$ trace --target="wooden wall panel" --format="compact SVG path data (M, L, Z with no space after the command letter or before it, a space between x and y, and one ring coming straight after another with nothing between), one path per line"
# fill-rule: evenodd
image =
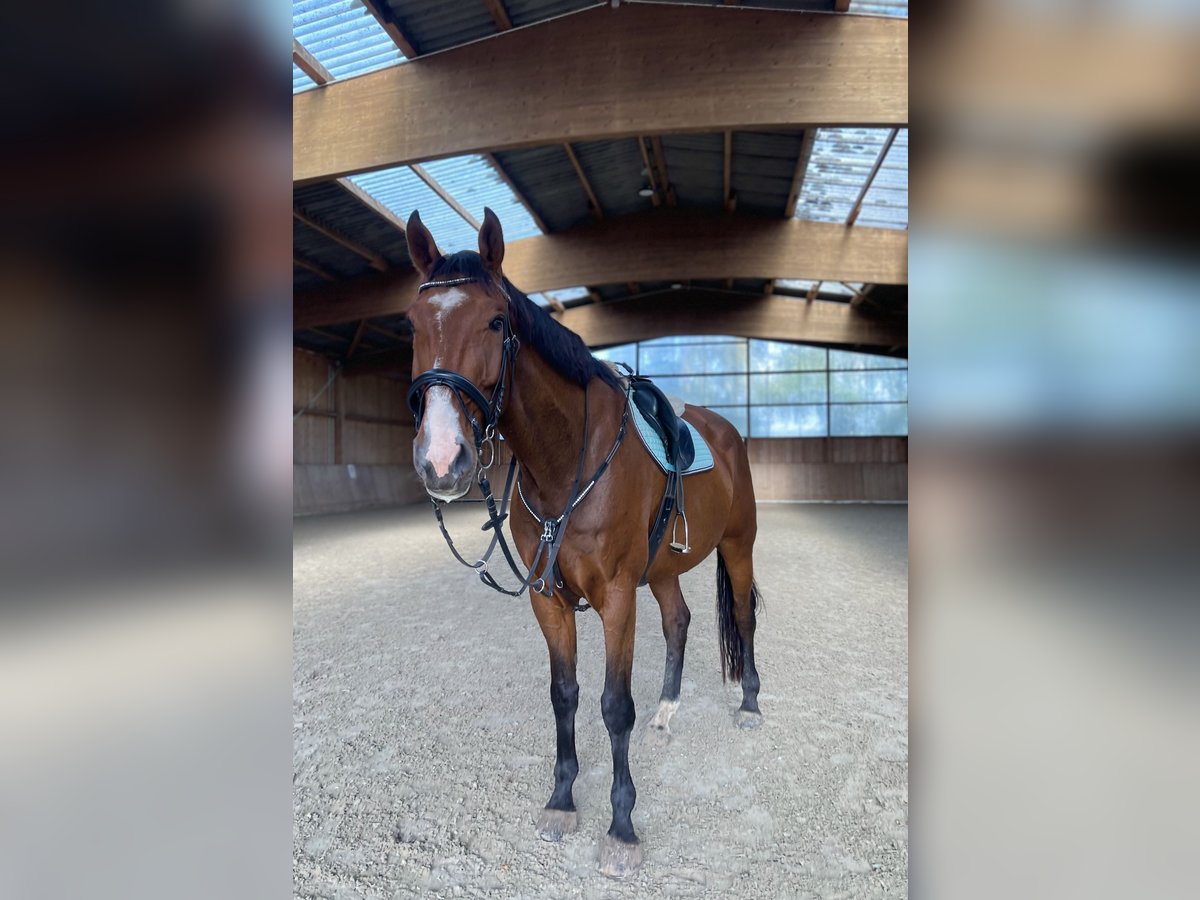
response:
M412 459L412 442L415 436L415 429L411 426L370 423L347 420L343 428L344 462L366 465L384 465L391 464L410 466Z
M334 421L331 417L308 415L303 415L293 423L293 459L295 464L320 464L333 462L334 442Z
M293 356L293 408L298 409L307 406L315 395L325 383L329 375L329 364L326 357L294 347ZM314 410L331 411L335 404L332 384L313 405Z
M907 437L871 437L867 438L751 439L748 446L756 497L760 500L869 501L907 501Z

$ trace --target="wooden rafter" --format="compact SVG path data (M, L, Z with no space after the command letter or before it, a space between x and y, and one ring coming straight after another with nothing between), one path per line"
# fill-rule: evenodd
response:
M863 286L860 290L855 293L851 300L851 306L857 308L867 301L868 296L875 286L874 284L868 284Z
M374 333L400 343L409 343L408 338L396 332L375 323L367 321L367 329Z
M850 227L855 223L861 211L864 200L870 188L898 134L898 128L893 128L889 133L848 216L845 224Z
M337 282L337 277L316 263L294 252L293 257L294 265L298 266L316 275L323 280L330 282Z
M369 208L375 213L387 221L402 233L406 233L406 221L366 191L347 178L338 178L336 183L360 202Z
M403 31L384 1L376 0L362 0L364 6L377 21L401 51L407 59L412 59L418 56L418 52L407 35Z
M851 0L835 0L834 12L848 12Z
M811 158L817 129L813 126L805 130L793 175L784 213L785 218L791 218L795 213Z
M731 185L732 141L732 131L727 129L724 133L723 150L723 190L724 208L727 213L733 212L735 205L735 200L732 194Z
M569 142L564 142L563 147L570 162L587 196L592 216L598 221L604 218L603 209L574 151Z
M652 197L652 205L656 207L661 205L662 200L657 181L654 169L650 161L648 153L645 144L645 139L641 136L637 136L636 141L643 161L644 167L650 188L653 192Z
M655 161L659 173L660 181L664 187L665 198L668 206L676 207L676 196L670 180L660 136L655 135L651 138L651 142Z
M304 330L306 330L328 340L338 341L344 343L349 341L349 339L337 334L318 327L310 327Z
M764 289L764 296L769 296L773 295L775 287L775 279L771 279L766 282Z
M815 122L832 126L904 127L908 119L908 20L862 16L809 16L775 10L709 8L653 4L629 4L616 13L598 6L530 28L515 28L504 34L502 54L493 41L476 42L295 95L293 99L293 181L303 184L445 156L642 135L798 128ZM466 90L454 73L487 71ZM698 46L706 48L706 66L691 67ZM613 59L637 59L638 65L613 65ZM454 110L454 127L447 127L447 109Z
M305 48L293 37L293 62L317 84L322 86L333 81L333 77L325 67Z
M360 345L367 324L367 320L363 318L359 323L356 329L354 336L346 353L346 358L352 357Z
M811 285L806 297L807 302L813 302L816 298L820 288L822 281L816 280Z
M437 195L461 217L476 230L481 227L480 223L442 186L422 166L415 164L411 166L414 173L432 189Z
M372 267L382 272L389 270L389 265L382 255L307 214L298 208L293 208L293 214L295 219L366 260Z
M544 234L550 232L540 215L511 178L493 154L484 152L483 157L506 185L510 188L516 198L529 214L537 226Z
M537 236L508 242L504 261L506 274L527 294L586 285L684 281L690 279L763 278L765 272L776 278L842 280L858 283L901 284L908 282L908 234L904 230L862 227L847 229L840 224L781 218L659 209L586 224L547 236ZM295 328L403 313L416 294L418 275L407 268L297 292L294 304Z
M503 0L484 0L484 4L492 16L498 28L503 31L511 29L512 25L511 21L502 1Z

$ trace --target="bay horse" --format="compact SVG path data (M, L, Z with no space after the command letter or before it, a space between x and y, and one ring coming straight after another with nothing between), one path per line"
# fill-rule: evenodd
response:
M441 525L458 561L476 568L485 583L504 591L485 563L498 542L521 583L511 596L527 592L550 653L550 699L556 719L557 752L552 793L536 825L541 838L555 842L578 827L572 788L578 772L574 728L578 703L576 615L581 598L600 615L607 663L600 710L610 737L613 765L611 825L600 849L600 872L622 878L642 865L642 851L630 819L636 795L628 764L629 740L636 716L631 691L637 586L647 582L660 608L667 651L662 696L647 735L669 741L671 716L677 711L690 613L678 577L717 550L717 610L722 676L741 682L742 703L733 720L743 728L761 723L754 646L758 592L753 573L752 551L757 529L755 499L747 453L739 433L726 419L704 408L688 405L682 417L696 427L712 452L713 468L687 476L686 513L691 549L683 554L663 547L651 560L648 537L667 478L638 440L625 438L631 404L618 373L592 356L582 340L518 290L503 274L504 242L500 220L487 208L478 237L478 249L443 256L415 210L406 227L409 252L422 282L407 313L413 328L413 382L409 397L417 423L412 460L441 524L440 504L463 497L478 480L486 499L493 544L484 560L472 564L461 557ZM502 529L512 484L512 468L498 509L485 473L495 459L495 436L501 435L514 457L521 503L514 503L508 524L527 577L512 559Z

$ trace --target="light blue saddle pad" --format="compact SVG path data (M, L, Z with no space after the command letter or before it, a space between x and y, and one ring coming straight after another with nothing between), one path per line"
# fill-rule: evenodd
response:
M664 444L654 428L648 423L636 404L629 402L630 416L643 443L661 469L665 472L673 470L667 464ZM693 461L683 474L688 475L713 469L713 459L710 449L693 425L687 421L687 426L690 431L695 449L695 456Z

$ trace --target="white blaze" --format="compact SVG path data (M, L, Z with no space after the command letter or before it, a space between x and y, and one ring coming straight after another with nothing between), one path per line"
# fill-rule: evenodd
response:
M444 346L443 324L445 316L467 299L467 294L455 286L429 295L427 299L437 310L435 319L437 327L439 349L435 357L433 365L435 368L440 367L442 356L441 350Z
M450 390L444 386L433 386L426 392L423 423L426 437L426 458L439 478L448 474L461 444L465 442L456 408Z

